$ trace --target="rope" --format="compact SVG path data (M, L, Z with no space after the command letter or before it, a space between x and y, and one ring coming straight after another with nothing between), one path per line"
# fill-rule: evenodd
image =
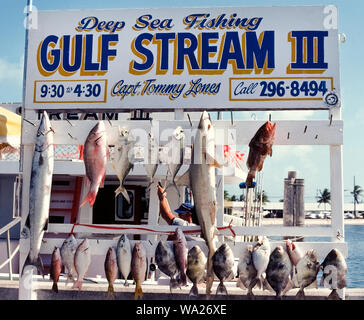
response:
M75 222L77 223L74 223L71 230L69 234L70 235L74 234L74 228L77 226L82 226L86 227L99 229L114 230L142 230L151 232L155 233L166 234L171 235L169 234L174 234L174 231L159 231L154 229L142 227L119 227L103 226L86 224L82 224ZM231 220L228 226L216 228L219 230L224 230L229 229L235 238L237 236L236 235L232 227L232 224L233 220ZM186 234L195 233L201 233L201 228L198 230L186 230L182 232Z

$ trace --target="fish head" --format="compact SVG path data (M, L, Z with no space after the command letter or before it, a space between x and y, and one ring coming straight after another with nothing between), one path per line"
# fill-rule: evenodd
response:
M284 254L284 250L282 246L277 246L272 252L270 256L271 259L274 260L280 260L282 259Z
M136 242L134 246L133 252L134 251L136 256L140 258L144 258L145 256L145 250L141 242Z
M276 124L269 121L267 121L263 126L263 132L262 130L263 139L266 141L273 141L275 136Z
M182 242L185 238L184 234L181 228L176 228L175 233L174 233L176 241L178 242Z
M98 122L92 129L89 134L87 138L87 142L93 144L100 144L100 140L106 139L105 130L105 126L103 122L104 121L98 121Z
M43 111L43 112L39 126L37 131L36 148L39 151L45 150L49 145L53 143L52 140L53 140L52 137L54 133L53 129L51 128L51 124L48 115L46 111Z
M179 126L173 131L173 135L174 139L179 140L183 139L185 136L183 128L180 126Z
M58 247L55 247L52 254L54 258L59 259L60 259L61 255L60 256L60 251Z
M205 111L204 111L201 116L200 121L198 127L198 129L207 134L213 127L212 128L212 123L209 114Z

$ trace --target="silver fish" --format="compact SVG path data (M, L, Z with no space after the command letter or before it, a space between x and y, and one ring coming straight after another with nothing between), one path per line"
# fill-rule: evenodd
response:
M256 280L256 281L258 288L262 288L264 285L265 279L263 275L266 271L268 265L271 252L271 250L270 243L268 238L264 236L261 240L257 242L257 243L253 249L252 257L254 266L257 271Z
M178 181L181 185L190 185L193 194L193 198L196 212L201 229L202 235L208 247L206 286L206 292L207 298L209 300L214 277L212 262L212 257L216 250L216 246L214 237L216 233L216 223L215 219L217 207L216 196L216 185L215 167L221 167L214 158L215 154L215 133L208 114L205 110L201 116L194 142L191 163L189 168L184 175L182 175Z
M148 177L150 181L149 182L151 183L156 172L158 165L159 146L158 145L152 133L148 133L148 157L146 162L144 165Z
M78 247L75 253L74 261L75 267L77 274L77 279L74 283L72 289L76 288L80 290L81 290L84 277L87 273L89 266L91 262L91 253L89 243L87 238L85 238Z
M166 154L160 153L160 157L161 161L168 164L168 170L172 181L165 187L165 193L169 187L174 186L178 194L180 197L180 193L175 180L177 174L183 164L185 143L185 136L182 127L178 126L174 131L172 135L172 140L163 147L168 149L168 155L166 159Z
M343 289L346 285L346 280L345 276L347 272L347 264L344 257L340 251L336 248L331 250L322 263L321 267L323 270L323 275L321 279L321 283L320 284L331 289L332 291L327 299L331 300L339 300L341 299L337 291L339 289Z
M53 133L47 113L44 110L37 133L32 163L29 192L29 212L22 234L25 238L29 238L30 242L30 250L22 269L22 275L26 266L31 265L36 267L39 272L44 276L43 264L39 254L44 232L48 224L50 200L54 162Z
M290 277L292 270L292 265L289 257L287 253L282 246L277 246L273 251L270 256L269 261L266 272L266 278L269 284L273 289L276 293L277 300L282 298L282 294L286 289L290 282Z
M78 246L77 241L73 235L71 234L63 243L60 250L62 261L66 269L67 277L67 283L69 279L73 281L72 282L77 278L77 274L74 263L74 256Z
M178 286L177 280L174 278L177 274L178 273L178 269L177 267L174 253L170 245L166 242L161 240L158 244L155 251L155 260L158 267L163 273L170 277L170 291Z
M296 266L296 272L294 277L299 287L299 290L295 298L305 298L304 289L309 286L316 281L318 273L320 269L320 264L318 261L318 257L316 251L312 249L306 252L304 256L300 259Z
M114 151L112 162L112 167L116 172L117 177L118 177L120 182L120 186L115 190L115 197L121 193L130 205L130 199L126 189L123 184L125 179L131 170L134 166L133 149L135 145L135 141L127 128L119 128L119 135Z
M117 261L120 272L124 278L125 279L124 286L129 286L129 284L127 280L131 270L131 261L132 257L131 246L130 242L127 236L123 234L120 237L117 244Z
M99 188L104 186L104 182L106 174L106 168L108 153L109 153L107 143L105 127L103 122L99 121L90 132L87 137L84 145L84 149L83 153L86 176L90 184L90 188L88 193L85 198L82 202L80 208L88 202L92 208L94 204Z
M179 282L180 285L185 286L187 285L187 278L186 274L187 266L187 260L188 248L186 239L181 228L177 227L175 233L175 239L173 242L174 253L177 267L178 268L180 277Z
M198 289L197 284L203 279L205 275L206 263L207 259L204 253L199 246L195 245L188 251L187 264L187 269L186 273L189 279L192 281L193 285L190 291L189 296L198 296Z
M253 250L253 245L247 245L243 250L239 260L238 267L238 277L237 286L243 289L246 288L249 290L247 295L249 299L253 299L254 295L252 291L256 283L257 273L256 267L255 269L252 256Z
M224 242L216 251L212 257L213 265L213 269L217 277L219 278L220 282L217 288L216 294L222 293L228 295L227 290L223 282L230 278L234 278L233 270L234 262L234 256L232 251L230 247Z

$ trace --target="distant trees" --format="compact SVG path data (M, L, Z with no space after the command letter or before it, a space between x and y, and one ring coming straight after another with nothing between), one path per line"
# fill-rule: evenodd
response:
M354 201L354 214L355 218L357 214L356 211L356 204L359 204L359 197L363 197L363 189L358 185L354 185L354 188L352 192L350 193L353 195Z
M319 194L316 198L318 203L319 203L319 207L323 202L326 212L326 204L331 202L331 195L330 191L326 188L321 191L322 190L319 190Z
M262 193L262 203L264 204L268 202L270 202L268 198L268 196L265 192L265 190L263 190ZM260 192L257 192L257 194L255 200L255 201L260 202L260 198L261 198Z

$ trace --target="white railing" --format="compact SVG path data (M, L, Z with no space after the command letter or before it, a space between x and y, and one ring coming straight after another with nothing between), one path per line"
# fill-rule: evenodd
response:
M12 260L16 254L19 250L20 244L17 245L13 252L11 252L10 233L10 229L14 227L16 225L21 222L21 218L20 217L16 217L12 221L2 228L0 230L0 235L4 234L6 231L7 235L7 247L8 259L3 262L0 266L0 270L9 263L9 279L13 281L12 266Z

